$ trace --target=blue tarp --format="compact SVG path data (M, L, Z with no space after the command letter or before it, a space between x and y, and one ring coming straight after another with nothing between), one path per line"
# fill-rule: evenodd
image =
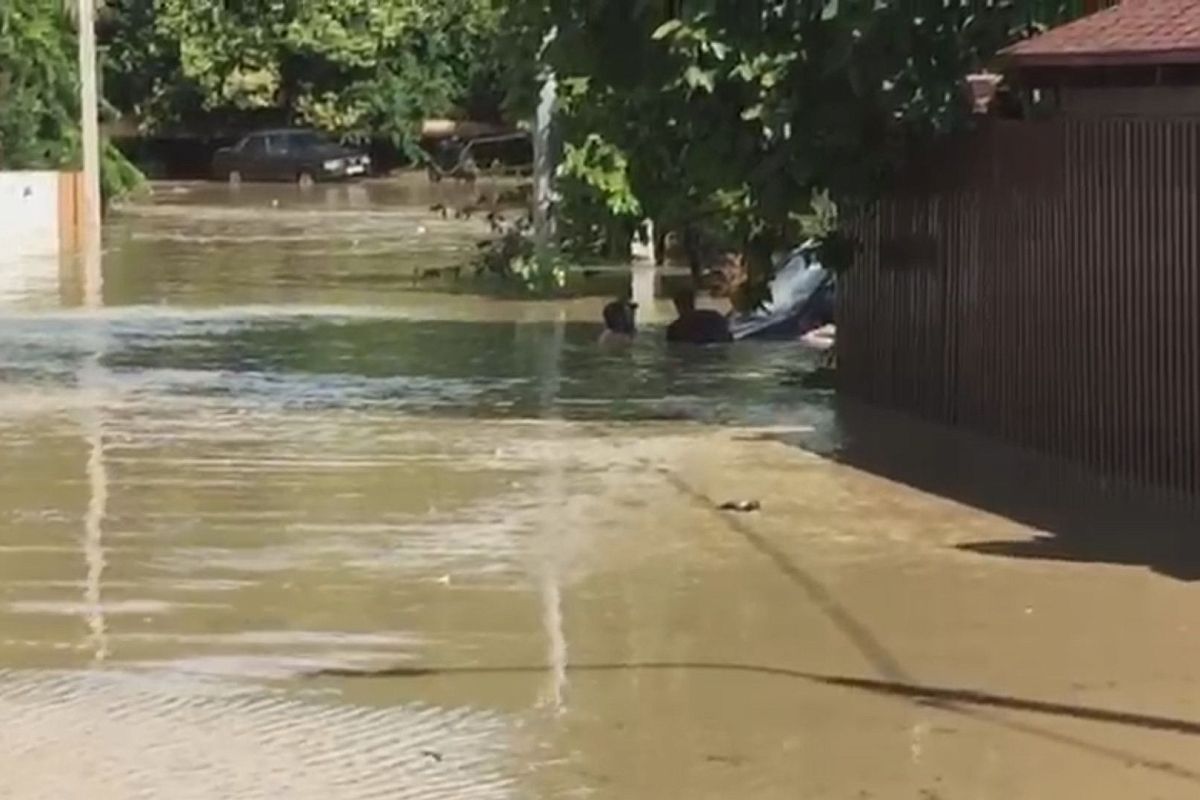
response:
M745 314L736 314L730 317L730 330L735 340L751 338L766 338L785 339L796 338L833 321L835 282L832 274L815 260L813 244L809 243L798 248L789 255L771 283L771 298L756 311Z

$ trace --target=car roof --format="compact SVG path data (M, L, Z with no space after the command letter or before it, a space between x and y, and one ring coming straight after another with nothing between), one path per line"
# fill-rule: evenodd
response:
M244 138L253 136L296 134L311 134L322 135L319 131L309 128L276 128L270 129L255 130L247 134Z

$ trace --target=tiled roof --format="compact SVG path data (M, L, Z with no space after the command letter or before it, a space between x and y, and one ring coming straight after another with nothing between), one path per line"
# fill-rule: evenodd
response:
M1019 67L1200 64L1200 0L1124 0L1120 4L1074 21L1012 46L1002 53L1010 65Z

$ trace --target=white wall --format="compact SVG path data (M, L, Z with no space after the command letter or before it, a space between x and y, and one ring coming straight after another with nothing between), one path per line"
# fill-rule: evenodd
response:
M57 172L0 172L0 250L5 256L57 254L60 246L59 225L59 176Z

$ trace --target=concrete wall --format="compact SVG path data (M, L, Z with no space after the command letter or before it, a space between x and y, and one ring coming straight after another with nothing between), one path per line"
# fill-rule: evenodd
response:
M60 217L62 205L60 194L60 174L56 172L0 172L0 248L8 255L54 254L59 252L62 240Z

